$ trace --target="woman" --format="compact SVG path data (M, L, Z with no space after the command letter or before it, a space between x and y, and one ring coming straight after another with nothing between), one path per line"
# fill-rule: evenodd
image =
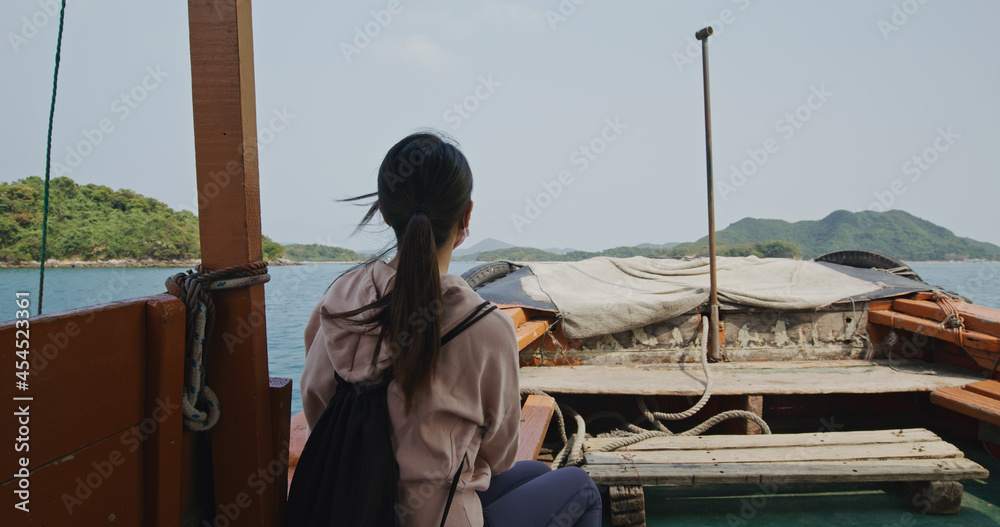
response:
M402 526L439 526L454 475L461 468L456 492L447 516L447 526L600 525L601 503L596 487L584 471L576 468L553 471L540 462L515 462L520 415L517 344L512 319L494 309L442 346L439 339L481 308L485 301L459 277L446 274L452 252L467 236L472 209L472 174L466 159L456 147L433 134L421 133L406 137L389 150L378 172L378 193L354 199L378 197L360 225L366 225L378 211L397 236L398 254L388 263L375 259L337 279L315 308L305 331L307 354L301 385L303 408L312 428L336 389L335 372L348 383L377 383L391 366L395 376L388 386L388 408L393 431L392 445L399 467L397 516Z

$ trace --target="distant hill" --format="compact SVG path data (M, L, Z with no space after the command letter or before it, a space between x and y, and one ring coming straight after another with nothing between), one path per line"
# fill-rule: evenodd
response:
M670 242L662 244L644 243L635 246L639 248L644 248L655 249L657 248L670 249L678 245L678 242Z
M285 257L295 261L333 261L356 262L364 261L366 259L353 250L338 247L316 244L289 244L284 246L285 250Z
M575 249L569 248L545 248L547 249L543 249L544 251L557 254L565 254L567 253L576 251Z
M855 213L839 210L818 221L801 221L792 223L780 220L745 218L718 232L716 236L718 244L736 245L771 240L780 240L793 243L800 249L804 258L813 258L832 251L854 249L874 250L907 261L1000 258L1000 246L957 236L947 229L899 210L883 212L865 211ZM707 236L695 242L680 245L674 249L682 252L687 248L707 244Z
M514 247L484 252L457 258L458 261L494 261L499 260L522 261L577 261L600 256L617 257L621 258L637 256L654 257L663 257L680 256L687 253L675 249L628 247L623 246L597 252L575 251L562 254L534 248ZM722 245L717 247L717 254L721 256L744 256L755 255L759 257L777 257L792 258L801 257L801 252L794 244L778 241L733 245ZM699 247L691 245L685 250L698 257L707 254L707 246Z
M453 257L456 258L482 252L514 247L513 245L493 238L487 238L471 246L458 249L453 252Z

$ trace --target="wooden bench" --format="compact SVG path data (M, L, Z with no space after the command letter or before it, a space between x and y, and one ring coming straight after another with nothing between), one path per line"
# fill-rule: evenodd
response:
M1000 426L1000 381L986 380L969 384L963 387L951 387L939 389L931 393L931 402L937 405L977 419L982 422L988 423L994 426Z
M931 393L931 399L932 403L978 420L979 424L978 433L979 439L983 440L987 449L996 456L1000 456L1000 382L992 380L984 380L961 387L953 387L940 389Z
M522 408L519 435L519 447L517 452L516 461L529 460L536 460L554 412L556 401L551 397L533 394L528 396Z
M915 482L913 491L922 495L912 503L922 505L923 512L933 514L955 514L960 508L963 487L957 480L988 477L988 471L976 463L965 458L960 450L926 429L895 430L742 436L656 437L613 452L594 452L617 439L588 439L584 444L586 464L584 468L598 484L608 486L614 526L645 525L643 486L685 486L731 484L773 484L868 482Z

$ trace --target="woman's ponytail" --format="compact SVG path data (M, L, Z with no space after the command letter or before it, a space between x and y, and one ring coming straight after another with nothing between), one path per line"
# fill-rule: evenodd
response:
M416 206L410 215L398 245L397 257L398 263L394 287L388 303L383 336L393 355L393 365L396 381L406 400L406 411L410 409L417 392L428 387L436 367L440 350L440 332L439 315L441 311L441 297L440 274L436 252L437 246L429 213L425 207Z
M349 202L377 196L377 200L367 212L359 227L366 225L380 213L396 235L397 245L395 282L390 291L369 305L327 316L348 320L357 324L377 324L381 326L382 345L388 347L392 354L395 379L406 400L406 410L410 409L419 391L430 385L440 354L440 317L443 312L440 272L437 254L454 231L459 228L471 205L472 173L465 157L456 146L431 133L418 133L404 138L390 149L379 168L377 193L351 198ZM362 315L373 308L374 314ZM373 358L373 365L379 356L377 352Z

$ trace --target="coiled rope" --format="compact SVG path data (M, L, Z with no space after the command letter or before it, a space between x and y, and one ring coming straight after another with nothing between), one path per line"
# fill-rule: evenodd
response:
M221 411L221 405L214 391L205 384L205 369L203 365L206 345L209 341L214 324L215 308L210 292L219 290L244 288L268 282L271 278L267 272L267 262L257 261L212 271L200 265L184 273L179 273L166 280L167 291L185 302L187 307L186 338L185 383L182 400L185 426L191 431L203 431L211 429L218 421Z
M707 379L705 389L699 400L688 410L676 413L660 413L656 407L652 410L647 407L644 396L637 396L636 400L641 413L640 422L648 421L657 429L649 430L628 421L621 413L610 411L603 411L592 414L586 419L568 405L561 403L556 406L555 411L561 440L563 447L554 458L552 465L555 468L580 465L584 461L583 444L586 433L586 425L599 419L608 418L618 420L625 427L611 433L615 435L622 435L621 439L595 449L596 452L607 452L626 447L653 437L670 436L689 436L700 435L717 424L730 419L740 418L748 420L758 425L764 434L771 434L768 424L759 416L746 410L732 410L719 413L687 431L677 434L669 430L661 421L680 420L693 416L706 405L711 396L712 380L708 364L707 350L708 318L702 317L702 340L700 360ZM570 415L576 422L576 432L571 436L567 435L564 412ZM527 388L521 388L521 395L532 394L550 396L543 391Z

